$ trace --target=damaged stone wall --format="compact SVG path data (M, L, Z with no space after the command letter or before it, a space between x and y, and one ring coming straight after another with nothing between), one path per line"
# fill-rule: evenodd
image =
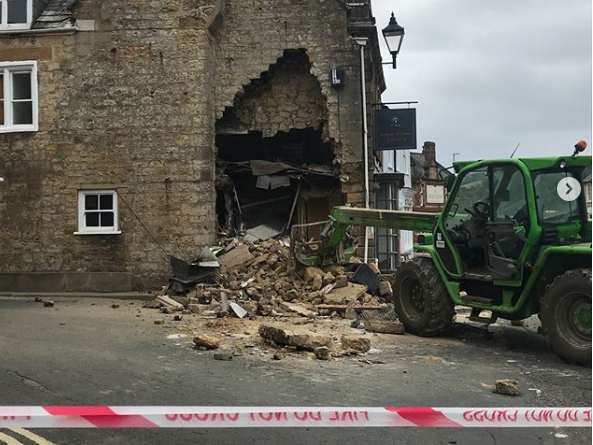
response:
M170 270L165 252L190 260L204 244L214 242L216 236L215 193L215 124L237 101L239 118L272 134L287 126L301 128L323 124L325 142L332 142L346 201L359 205L364 201L361 138L361 114L358 48L347 31L347 10L342 0L168 0L78 0L71 11L88 31L65 35L40 35L0 36L0 60L38 60L39 132L0 134L0 173L7 179L0 187L0 274L8 272L121 272L134 276L133 289L151 289L165 281ZM91 189L118 189L121 235L99 236L75 236L78 225L78 190ZM277 63L287 50L303 51L310 64L308 71L282 72L257 101L251 102L244 93L247 86ZM338 90L331 86L330 71L336 67L346 70L346 85ZM282 84L285 77L299 79ZM291 98L289 107L280 97Z
M259 79L246 88L244 93L235 98L232 109L226 111L225 118L232 121L235 116L242 131L261 131L264 137L274 137L279 131L288 132L293 129L320 128L327 119L327 111L324 98L321 93L321 87L317 78L310 73L310 63L306 54L302 51L286 53L274 66Z
M0 168L6 179L0 190L0 272L124 272L134 275L134 289L154 288L168 277L168 260L157 243L167 252L185 258L192 258L200 245L213 242L215 236L214 193L214 108L212 80L215 71L212 39L209 30L220 8L220 2L213 0L171 0L166 2L139 0L79 0L72 11L77 19L90 21L95 30L62 36L0 36L0 60L39 60L39 132L0 134ZM74 236L78 224L77 193L80 188L117 188L119 195L121 235L101 236Z
M296 0L289 2L278 0L226 0L224 14L224 20L218 35L216 44L219 81L216 90L216 116L219 120L227 109L234 105L236 96L241 97L244 90L253 80L257 79L280 59L286 50L305 50L311 65L310 72L319 82L327 111L324 128L324 140L333 142L337 161L341 166L340 174L346 201L359 205L365 201L360 192L363 182L361 135L361 103L358 48L349 34L347 28L347 9L343 1L338 0L320 1ZM346 71L346 85L340 90L331 87L331 69L341 68Z

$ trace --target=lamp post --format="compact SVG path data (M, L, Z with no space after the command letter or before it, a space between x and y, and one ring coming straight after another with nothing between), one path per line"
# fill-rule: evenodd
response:
M405 33L404 28L399 25L397 21L393 12L392 12L390 21L387 27L382 30L383 35L385 39L388 49L392 56L392 63L393 69L396 69L396 58L401 48L401 47Z

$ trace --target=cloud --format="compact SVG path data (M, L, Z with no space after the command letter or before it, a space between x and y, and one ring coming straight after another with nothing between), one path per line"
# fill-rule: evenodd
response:
M461 152L461 158L508 157L517 143L521 142L520 156L542 156L568 153L577 140L584 138L591 142L591 75L592 71L591 26L591 0L508 0L486 1L464 0L373 0L373 10L379 28L385 27L392 9L406 33L396 71L384 67L388 88L383 97L384 101L418 100L418 141L435 140L438 154L444 164L451 160L453 152ZM390 57L384 48L384 59Z

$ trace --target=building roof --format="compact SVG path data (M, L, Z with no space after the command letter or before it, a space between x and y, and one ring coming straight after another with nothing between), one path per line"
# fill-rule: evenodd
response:
M411 176L414 178L421 178L425 176L425 171L424 166L425 162L425 158L423 153L411 153L410 159L411 163ZM443 165L436 161L438 171L441 176L445 178L453 174L448 170Z
M37 16L33 24L32 29L50 29L69 28L74 26L75 20L72 15L71 8L78 0L34 0Z

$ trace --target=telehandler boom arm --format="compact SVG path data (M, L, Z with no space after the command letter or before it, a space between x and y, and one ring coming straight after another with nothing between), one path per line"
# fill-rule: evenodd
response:
M324 245L329 248L337 246L350 226L365 226L399 230L406 230L432 232L436 223L436 214L426 213L357 208L342 206L338 206L333 208L330 216L333 226L328 232L324 231L325 240Z
M292 241L291 246L294 250L294 257L301 263L307 265L321 265L345 262L354 254L355 246L354 239L348 236L348 229L352 226L365 226L399 230L408 230L432 232L437 220L437 214L412 212L356 208L344 206L339 206L332 209L329 221L322 223L318 223L292 226ZM318 224L324 224L320 241L307 242L307 237L299 236L299 230Z

